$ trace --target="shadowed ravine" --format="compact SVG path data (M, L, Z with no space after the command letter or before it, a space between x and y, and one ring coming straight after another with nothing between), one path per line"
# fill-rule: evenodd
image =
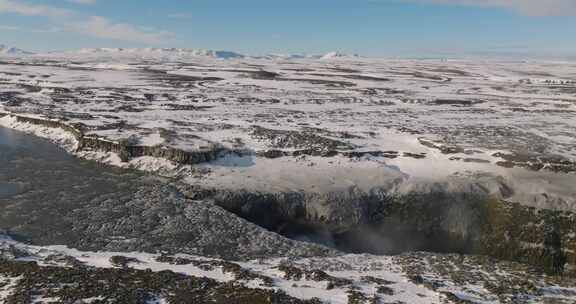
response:
M214 201L218 205L261 226L291 238L321 243L345 252L359 253L392 254L415 251L427 251L445 253L479 254L541 266L551 273L563 272L565 262L568 272L572 272L576 263L574 231L576 224L574 213L548 210L539 210L480 194L436 192L397 196L374 190L369 194L354 190L344 193L337 198L335 194L320 195L316 194L288 193L267 194L246 192L202 191L196 189L186 193Z

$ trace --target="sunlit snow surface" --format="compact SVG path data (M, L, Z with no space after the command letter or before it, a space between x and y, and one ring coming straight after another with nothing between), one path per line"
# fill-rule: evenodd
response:
M81 125L87 134L114 141L130 138L140 145L172 147L186 151L220 148L244 151L242 155L226 154L214 162L197 165L192 168L153 158L138 158L122 164L117 156L94 151L77 152L80 156L114 164L183 176L188 183L201 186L262 191L290 191L329 192L355 187L366 191L378 187L400 192L427 191L432 183L452 180L480 182L489 191L499 195L498 182L516 190L506 199L538 207L573 211L576 179L572 170L576 156L576 64L568 62L524 62L445 60L390 60L355 58L298 59L284 60L241 58L227 60L190 56L155 57L119 56L112 52L54 54L48 57L5 58L0 65L0 108L7 113L62 120L71 125ZM304 142L301 146L255 135L256 126L272 132L313 135L347 145L330 147L341 154L329 157L303 155L274 158L261 157L259 153L273 149L288 153L307 148L325 149L324 143ZM71 151L75 151L73 139L62 132L19 123L9 116L0 119L0 125L26 131L57 140ZM505 163L505 154L518 161L513 169ZM465 182L449 183L454 188L468 187ZM443 147L456 147L449 153L442 152ZM359 152L358 157L343 156L351 152ZM558 164L563 170L547 170ZM498 175L504 179L493 182Z
M48 138L77 156L123 167L131 167L177 177L190 184L210 188L271 192L294 191L325 193L353 188L367 192L375 188L401 193L434 191L441 188L447 191L484 191L511 201L542 208L575 211L576 178L572 169L576 158L576 64L568 62L531 62L416 60L389 60L330 57L322 59L263 59L241 58L222 60L195 56L118 56L113 52L85 52L0 59L0 111L0 125ZM297 281L286 279L276 266L288 264L307 269L319 268L334 277L351 279L365 295L374 295L378 286L361 278L370 275L389 281L393 294L385 297L387 302L424 303L443 303L448 292L460 299L478 303L499 303L499 297L485 287L503 282L528 280L536 287L538 296L518 294L527 303L564 300L567 304L576 297L574 285L564 286L506 264L484 265L470 257L416 253L398 256L346 255L327 258L286 260L278 259L237 263L244 268L272 278L275 286L266 287L256 280L241 282L251 287L283 289L291 296L306 299L317 297L329 303L347 303L347 288L327 289L327 281ZM220 148L235 153L224 153L212 162L193 165L183 165L152 157L138 157L123 163L118 155L99 151L79 151L75 137L63 130L20 122L14 115L56 120L82 128L86 134L112 141L129 139L139 145L171 147L187 151ZM167 270L224 281L235 279L218 268L209 271L190 265L173 265L156 261L158 255L138 253L82 252L61 246L41 247L26 245L1 237L0 249L16 248L28 253L16 259L37 261L42 265L50 265L49 255L71 256L88 266L111 268L110 257L118 255L139 259L129 267L156 271ZM11 294L20 279L0 276L0 302ZM307 149L337 152L331 156L300 153ZM411 272L415 266L426 284L416 283ZM262 156L269 151L282 152L278 158ZM190 259L208 260L202 257L183 256ZM515 163L505 162L511 154Z

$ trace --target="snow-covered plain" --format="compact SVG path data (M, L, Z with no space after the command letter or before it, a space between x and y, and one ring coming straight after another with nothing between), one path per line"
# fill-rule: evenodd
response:
M0 125L50 139L73 155L113 165L155 172L199 188L260 193L293 193L332 194L351 190L368 193L375 189L388 193L477 192L524 205L572 212L576 210L576 63L565 62L433 60L389 60L352 57L334 53L318 58L279 56L252 58L233 53L168 49L95 49L55 54L10 56L0 59ZM44 266L71 266L57 262L56 256L70 257L88 267L115 268L110 259L115 256L131 257L129 267L156 271L169 270L188 275L212 278L221 282L241 281L247 287L280 289L299 299L318 298L327 303L349 303L354 289L366 296L381 298L386 303L441 303L463 301L467 303L570 303L576 296L575 283L538 274L521 265L488 261L481 257L414 253L397 256L346 255L318 258L272 259L237 263L243 268L273 280L272 286L266 286L259 278L243 281L217 267L208 270L193 263L178 265L159 261L160 255L139 253L83 252L62 246L32 247L2 236L0 244L1 253L18 252L17 261L35 261ZM191 164L147 155L124 159L116 153L80 147L79 138L65 129L31 122L22 118L58 122L82 132L84 137L148 148L173 149L187 153L218 151L216 159ZM310 273L319 268L332 278L351 280L343 287L327 288L331 280L293 279L279 267L288 265ZM0 302L11 294L21 278L0 276ZM210 262L218 260L180 254L183 259ZM321 203L316 208L330 210Z
M60 132L14 122L14 118L4 117L0 125L55 139L80 156L118 165L178 174L192 185L271 192L280 191L330 192L355 187L365 190L384 186L390 191L425 190L431 182L444 181L453 177L487 175L503 178L505 184L515 190L509 200L542 208L573 210L576 191L573 187L576 155L576 64L570 62L431 60L390 60L350 57L335 53L320 59L307 58L297 59L278 57L263 59L229 55L225 61L218 53L173 49L91 49L77 52L4 58L0 71L0 111L11 114L56 119L82 129L86 135L113 141L130 140L138 145L167 147L187 151L217 150L236 151L212 162L190 166L144 157L122 163L116 155L99 151L74 151L71 139ZM269 151L283 152L282 157L262 157Z

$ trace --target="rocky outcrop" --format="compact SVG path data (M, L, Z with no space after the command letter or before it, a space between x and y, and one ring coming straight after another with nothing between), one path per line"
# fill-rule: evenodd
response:
M113 152L120 156L122 161L128 161L132 158L146 156L148 156L165 159L181 164L196 164L216 160L221 153L230 152L225 149L216 147L209 149L193 151L186 151L179 149L161 146L147 146L131 145L125 141L115 142L88 136L82 136L79 140L78 151L88 150L92 151Z
M230 151L222 147L218 146L201 150L189 151L163 146L149 146L131 145L127 140L117 142L91 136L84 134L79 126L70 125L58 120L42 119L16 115L5 114L2 116L9 115L15 118L19 122L42 126L50 128L58 128L70 133L77 139L77 152L86 151L111 152L116 153L120 157L122 161L128 161L132 158L146 156L148 156L165 159L181 164L195 164L207 162L217 159L222 153L233 152L241 153L237 151Z
M44 119L30 117L17 115L7 114L0 114L0 117L9 116L14 117L18 122L25 123L42 126L50 128L58 128L70 133L74 135L78 140L83 136L82 132L72 126L62 122L58 120Z
M296 149L329 151L344 150L349 150L355 148L352 144L340 140L318 135L316 131L305 131L279 130L269 129L258 126L254 126L250 132L251 137L257 140L266 142L274 148L279 149L292 148Z
M309 156L330 157L341 156L349 158L378 157L393 159L400 157L406 157L418 159L426 158L426 153L416 153L392 151L344 151L316 149L306 149L290 151L286 151L274 149L259 151L256 154L261 157L272 159L283 157L296 157L305 155Z
M549 273L555 274L568 273L576 276L576 213L556 211L526 207L519 204L507 203L494 200L488 200L481 210L482 226L482 238L476 243L476 249L479 253L486 254L499 258L517 260L531 264L540 265Z
M529 170L536 171L546 170L558 173L567 173L576 172L576 162L559 155L545 155L531 154L509 153L509 154L498 152L492 156L497 157L503 159L495 164L507 168L520 167L525 168Z

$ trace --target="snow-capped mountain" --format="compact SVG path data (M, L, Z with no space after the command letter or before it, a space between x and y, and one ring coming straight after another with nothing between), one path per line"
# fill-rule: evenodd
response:
M359 55L356 54L350 55L339 52L330 52L320 57L320 59L325 60L340 59L359 58Z
M227 59L244 58L245 56L236 52L228 51L205 50L201 49L173 48L86 48L78 50L66 52L63 54L72 55L78 55L89 56L93 55L98 56L108 56L148 58L178 58L201 57L205 57L221 59Z
M262 56L256 56L251 58L259 59L280 60L308 59L315 60L330 60L347 59L351 59L360 58L360 56L356 54L351 55L339 52L332 52L321 55L313 54L269 54Z
M251 58L259 59L280 60L300 59L304 59L315 58L315 57L311 55L299 54L265 54L267 55L258 56L254 56Z
M20 55L30 55L34 54L40 56L64 58L68 57L114 59L112 58L135 59L164 60L182 60L198 58L227 59L241 59L246 58L276 60L310 59L331 60L359 58L357 54L351 55L339 52L332 52L322 55L294 54L269 54L261 56L248 56L232 51L183 48L86 48L74 50L57 51L39 54L30 52L14 47L10 47L0 44L0 55L9 55L13 56Z
M25 55L32 54L31 52L25 51L21 49L0 44L0 55Z
M296 54L270 54L258 56L250 56L231 51L182 48L85 48L77 50L51 52L43 55L61 57L84 57L115 58L169 60L181 60L197 58L230 59L241 59L246 58L274 60L311 59L329 60L348 59L359 58L360 56L355 54L351 55L339 52L332 52L322 55Z

